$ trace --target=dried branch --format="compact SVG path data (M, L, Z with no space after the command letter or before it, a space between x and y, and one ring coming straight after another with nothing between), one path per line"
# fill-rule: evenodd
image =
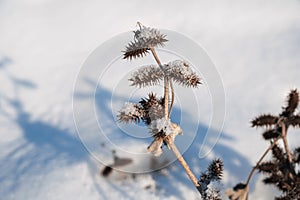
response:
M165 136L164 141L169 147L173 152L177 159L183 167L190 179L194 185L198 190L201 194L200 190L200 186L198 182L198 181L193 173L190 169L189 166L184 159L174 143L174 138L170 137L172 136L170 135L166 137Z
M267 173L269 176L262 181L266 184L274 184L277 188L283 192L283 195L274 199L298 199L300 196L300 177L300 171L296 171L296 163L300 161L300 148L296 149L292 154L289 148L287 137L287 131L290 126L296 127L300 127L300 114L296 115L294 114L297 108L299 101L299 94L296 89L291 91L287 98L287 106L283 108L283 112L279 116L275 116L268 114L262 115L252 120L252 127L266 127L268 128L263 134L264 139L271 140L271 144L261 157L257 163L252 169L249 175L246 183L245 188L249 188L249 182L257 168L260 172ZM262 162L264 158L271 149L272 151L272 159L266 162ZM277 145L278 140L282 139L284 147L285 152L283 152L283 149ZM236 192L231 194L237 194Z
M165 73L164 74L164 115L166 119L168 118L169 108L169 80ZM150 48L153 56L155 59L158 65L159 65L163 72L164 70L164 69L161 63L161 62L158 57L154 48L152 48L154 47Z
M163 141L163 137L156 137L148 147L147 150L148 152L153 154L155 156L159 156L161 155L163 151L162 150Z
M282 133L282 137L284 145L285 150L288 157L289 162L291 165L292 161L292 157L291 153L289 149L287 138L287 128L284 122L282 122L281 125Z
M158 66L153 65L145 66L133 73L130 79L132 85L141 87L158 84L162 79L164 82L164 96L162 99L158 99L155 95L149 93L149 97L141 100L138 104L127 106L130 108L125 108L120 111L119 117L122 121L127 122L138 121L142 120L148 127L154 139L148 148L148 152L152 152L155 156L159 156L162 152L162 145L167 145L173 152L185 170L187 174L200 193L200 188L197 180L175 145L174 140L177 135L182 133L182 130L180 126L171 122L170 117L174 101L174 89L172 83L172 79L182 85L190 87L196 87L200 83L200 79L195 72L193 72L187 63L182 61L177 61L171 62L166 65L162 65L160 60L154 48L159 46L163 46L167 40L165 35L160 33L157 29L146 27L139 23L138 22L139 30L134 31L134 40L128 44L124 53L124 59L131 59L145 56L150 50ZM218 159L210 169L211 174L210 175L213 180L219 180L221 176L220 168L223 166ZM213 199L220 199L213 193L209 196ZM169 109L169 94L171 91L171 103Z
M169 82L170 82L171 94L171 101L169 110L168 115L168 117L169 119L172 112L174 101L175 96L173 84L171 79Z
M253 167L248 177L246 183L247 188L253 175L255 171L258 167L269 151L275 146L277 142L280 138L279 136L278 138L276 138L266 150L261 157L257 163L256 166Z

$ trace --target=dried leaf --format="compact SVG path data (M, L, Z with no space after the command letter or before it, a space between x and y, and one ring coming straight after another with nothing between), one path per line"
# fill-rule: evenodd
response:
M134 35L135 41L140 43L145 47L151 48L152 47L163 46L166 41L167 43L166 35L160 33L160 31L156 29L148 27L142 26L141 26L140 30L134 31Z
M163 103L163 98L158 99L154 93L150 93L148 96L148 98L141 98L143 99L139 102L144 111L144 115L142 118L146 125L150 125L151 121L161 118L164 116Z
M262 115L257 117L251 121L252 125L252 127L256 127L267 126L276 125L277 122L279 118L270 114L264 114Z
M287 106L285 107L283 107L283 113L282 111L281 116L288 117L292 115L296 109L298 105L299 101L299 94L297 90L298 89L293 89L295 90L291 90L291 91L287 98Z
M136 58L145 56L145 55L150 52L148 51L150 50L149 48L142 45L141 43L137 42L130 42L126 48L126 51L125 49L123 56L124 54L123 59L127 59L131 60L132 58Z
M219 189L218 191L216 188L212 187L212 182L217 181L218 183L221 179L223 173L223 169L224 165L221 159L218 158L218 159L213 160L210 164L207 169L208 170L203 173L202 172L198 182L201 195L203 199L208 199L208 200L212 198L215 199L220 199Z
M129 43L124 52L124 56L123 59L129 59L141 57L145 56L149 52L150 48L159 46L163 46L166 41L167 43L166 35L160 33L160 31L156 29L148 27L142 26L141 26L139 30L133 31L134 33L134 39L133 41Z
M176 61L169 62L169 63L165 65L165 71L166 75L179 84L188 87L197 87L200 83L201 85L200 79L197 74L193 71L187 62L179 60L174 60Z
M287 121L288 121L288 124L293 126L294 127L298 127L299 129L300 125L300 115L297 115L289 117Z
M158 67L155 65L148 65L140 68L132 74L130 79L128 80L132 82L132 84L130 85L134 86L143 87L147 86L156 85L163 79L164 75L163 71Z
M268 130L263 133L263 135L264 139L268 140L270 139L274 139L280 136L281 132L282 131L278 132L280 131L276 129L270 129L272 130Z
M293 154L294 160L295 162L300 164L300 147L299 147L295 149ZM300 171L299 172L300 174ZM300 177L299 178L300 180Z
M120 110L118 116L117 114L118 119L122 122L128 123L133 122L140 122L140 120L144 115L143 109L137 104L133 103L125 103L125 106Z
M282 149L283 148L279 147L276 143L272 149L272 153L274 157L278 160L283 163L284 161L285 163L285 157Z
M278 164L274 163L271 160L270 162L266 162L262 163L257 167L260 172L270 173L278 171Z
M266 184L273 184L277 185L277 183L278 183L285 177L280 176L279 173L274 173L272 174L271 175L271 176L264 179L263 182Z
M219 158L214 160L213 160L211 164L210 164L208 168L208 172L212 180L221 180L223 174L224 166L224 165L221 159Z

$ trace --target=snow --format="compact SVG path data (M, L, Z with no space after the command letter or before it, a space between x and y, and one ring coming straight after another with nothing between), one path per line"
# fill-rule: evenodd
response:
M139 112L137 110L137 104L128 102L127 103L126 101L124 106L120 111L120 113L124 114L122 115L127 115L132 116L141 117Z
M175 122L184 121L182 127L184 135L177 137L175 141L181 151L185 151L184 156L194 172L199 175L213 158L220 157L224 160L224 190L240 181L245 181L248 173L268 144L261 139L260 129L251 129L249 122L252 118L262 113L278 114L289 90L300 86L300 58L299 54L300 28L299 1L293 0L289 1L271 0L262 2L258 0L238 2L230 0L220 2L194 0L183 3L175 1L163 1L158 4L148 1L106 1L8 0L2 0L0 4L0 148L0 189L1 199L121 199L199 199L197 192L186 176L178 162L174 162L171 152L165 147L161 158L155 159L145 151L152 140L146 128L133 125L128 128L136 130L136 135L120 135L119 127L115 128L114 117L103 117L99 119L107 132L107 137L116 143L117 147L111 146L100 136L88 137L103 160L100 162L87 151L77 136L72 107L73 87L82 63L95 48L112 37L124 32L135 30L137 20L148 26L172 30L186 35L204 47L216 66L222 80L226 95L226 116L221 136L211 127L212 132L206 137L211 111L211 99L204 83L199 89L199 102L197 106L193 103L188 89L175 88L178 94L175 106L181 105L187 109L182 111L175 107L173 113ZM109 98L113 91L109 86L114 85L117 77L130 71L135 63L125 62L109 77L104 85L100 85L96 90L100 113L105 109L104 116L112 114ZM119 157L126 157L133 152L142 156L133 157L133 165L127 166L119 172L115 170L107 179L99 175L105 164L112 163L111 149L122 148L131 153L117 152ZM257 175L250 187L250 199L271 199L274 195L274 189L263 185ZM97 80L87 81L87 90L76 96L83 101L94 94ZM81 110L81 116L89 130L85 134L92 134L99 128L90 122L90 116ZM300 144L298 130L289 132L289 144L293 147ZM124 94L117 97L120 105L127 101L131 94ZM149 173L129 174L123 172L144 168ZM207 156L199 158L199 149L208 150ZM190 135L196 126L198 135ZM149 64L154 64L154 60L149 58ZM152 171L168 166L160 171ZM146 137L141 139L138 135Z
M138 30L133 33L135 33L135 37L134 37L140 45L140 46L145 47L161 45L161 47L164 41L164 35L161 34L157 29L143 26L141 24L141 29Z
M172 125L170 120L165 118L161 118L159 119L153 120L150 125L150 129L155 131L152 132L158 132L162 131L167 135L171 134L173 131Z

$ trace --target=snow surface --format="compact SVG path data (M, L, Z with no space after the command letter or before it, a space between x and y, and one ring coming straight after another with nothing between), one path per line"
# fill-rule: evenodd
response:
M0 5L0 133L0 198L8 200L13 199L174 199L199 199L198 194L177 162L157 172L133 175L114 171L107 179L100 174L104 166L90 155L77 137L72 109L73 86L83 61L96 47L117 34L135 29L137 20L148 26L172 30L186 35L205 48L215 64L222 78L226 94L226 118L221 136L210 154L202 159L198 158L201 141L205 139L213 145L215 139L219 137L217 130L208 136L198 134L192 139L187 133L195 126L199 128L199 133L206 132L210 114L209 99L204 91L199 104L201 112L200 125L189 116L189 124L182 128L185 135L176 137L179 148L191 139L193 142L184 155L193 170L198 175L214 157L220 157L224 160L225 170L223 190L246 178L253 165L268 144L261 139L260 130L249 129L249 121L255 116L262 113L279 113L285 97L289 90L296 87L300 89L300 14L300 2L295 0L287 1L272 0L262 1L204 1L192 0L187 3L176 1L161 1L157 3L150 1L102 1L92 0L88 1L72 0L61 1L55 0L1 0ZM270 199L274 194L274 188L261 185L261 177L256 176L252 185L250 199ZM149 155L145 159L137 158L132 166L123 169L128 172L144 166L148 170L161 168L169 160L155 160ZM109 138L114 140L122 147L129 147L129 150L145 151L152 138L138 144L130 137L120 137L110 133ZM106 98L113 92L100 84L97 98L107 104L99 103L99 109L107 114L111 109ZM104 143L100 151L105 152L105 162L112 163L111 147ZM290 145L294 147L299 144L300 138L296 131L290 131L289 136ZM111 133L118 129L113 127L109 122L111 118L103 119L103 123ZM176 122L177 115L188 116L193 113L173 109ZM128 68L120 68L114 75L128 71ZM125 95L119 97L119 101L123 103L129 98ZM144 131L147 135L146 127L129 127ZM106 84L113 84L115 79L111 78ZM89 125L88 116L81 115ZM83 99L91 94L81 94ZM118 152L118 156L126 156ZM192 103L189 108L194 109Z

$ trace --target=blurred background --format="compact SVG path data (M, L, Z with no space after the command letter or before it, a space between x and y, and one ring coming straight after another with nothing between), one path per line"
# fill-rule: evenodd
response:
M105 167L92 158L78 139L74 123L72 107L73 87L82 64L91 52L101 44L116 35L136 28L136 22L139 21L148 26L172 30L186 35L204 48L216 66L222 79L226 95L226 115L222 135L214 150L215 154L221 157L225 164L225 175L222 191L240 181L245 181L251 168L268 145L262 138L259 130L251 129L249 121L260 113L279 113L289 89L300 88L300 14L300 2L295 0L287 1L274 0L258 1L204 1L192 0L187 2L173 1L126 1L68 0L64 1L50 0L0 0L0 146L0 192L3 199L136 199L144 198L163 199L198 199L197 193L176 162L166 169L159 172L134 176L115 173L109 178L102 177L99 172ZM261 183L261 177L256 176L251 186L250 199L268 199L274 196L274 189ZM188 151L186 156L194 171L199 172L205 168L205 164L197 164L195 158L199 149L196 143ZM290 131L289 136L290 147L296 147L300 140L299 131ZM207 124L199 124L199 129L205 129Z

